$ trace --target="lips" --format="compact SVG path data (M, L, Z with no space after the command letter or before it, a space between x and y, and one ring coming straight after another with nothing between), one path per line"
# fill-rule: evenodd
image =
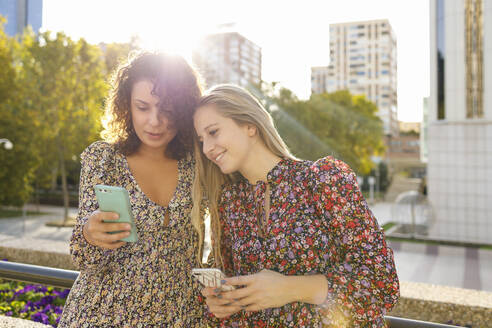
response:
M216 156L215 155L214 161L216 162L220 161L221 157L222 159L226 151L225 151L221 153Z
M150 141L158 141L162 140L164 133L159 133L145 132L146 136L146 138Z

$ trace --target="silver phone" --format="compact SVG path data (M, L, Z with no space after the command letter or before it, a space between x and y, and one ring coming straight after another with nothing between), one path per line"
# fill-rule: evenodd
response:
M219 288L223 291L230 291L234 289L234 286L224 285L220 282L225 279L226 275L220 270L216 268L192 268L192 274L202 285L206 287Z

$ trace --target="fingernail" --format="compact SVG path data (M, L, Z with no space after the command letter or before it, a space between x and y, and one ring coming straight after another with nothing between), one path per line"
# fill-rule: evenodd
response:
M119 215L117 214L113 214L112 218L113 216L113 219L118 219L119 217Z
M131 225L126 225L126 230L131 230Z

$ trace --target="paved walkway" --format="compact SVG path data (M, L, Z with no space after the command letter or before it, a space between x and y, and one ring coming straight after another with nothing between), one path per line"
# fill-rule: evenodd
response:
M402 281L420 282L487 291L492 292L492 250L485 250L473 248L431 245L413 243L389 242L395 253L395 260L399 276ZM12 219L0 219L0 246L4 246L55 251L69 254L68 242L71 234L71 228L46 227L45 222L61 219L62 208L49 206L42 206L41 211L52 213L44 216ZM389 221L391 215L390 204L380 203L370 206L381 225ZM77 210L73 208L69 212L75 215Z

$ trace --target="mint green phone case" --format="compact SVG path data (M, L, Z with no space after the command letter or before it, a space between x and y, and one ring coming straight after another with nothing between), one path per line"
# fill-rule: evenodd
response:
M115 221L104 221L107 222L119 222L130 223L131 227L131 231L129 236L122 239L122 241L131 242L136 242L138 239L137 232L132 211L128 192L125 188L112 186L100 185L95 185L94 188L100 211L107 212L115 212L119 214L119 219ZM110 232L114 234L118 232Z

